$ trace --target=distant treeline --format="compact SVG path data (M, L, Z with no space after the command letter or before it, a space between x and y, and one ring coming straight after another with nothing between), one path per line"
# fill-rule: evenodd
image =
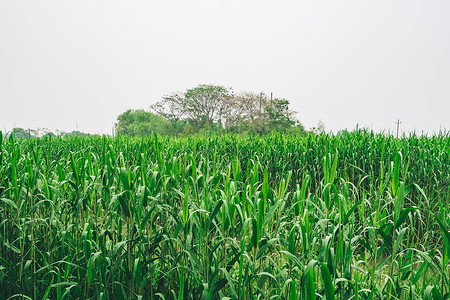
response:
M162 100L150 106L148 110L140 109L135 110L130 109L119 115L115 124L115 134L123 136L144 136L156 133L161 135L182 136L197 134L243 133L266 134L272 132L276 132L288 134L302 134L310 132L316 133L323 132L325 127L321 120L316 126L307 131L299 120L295 116L296 112L291 109L289 100L282 98L272 98L263 93L245 92L235 93L232 89L222 86L201 84L184 92L176 92L162 97ZM48 135L55 136L79 136L83 137L92 136L93 134L81 132L77 130L69 132L59 131L53 132L45 128L32 129L14 128L11 132L7 132L6 136L13 134L16 138L34 138Z
M159 134L180 136L201 133L215 133L228 132L237 133L248 132L260 134L268 133L273 131L287 133L302 133L306 132L302 123L295 118L295 112L291 110L287 99L269 97L263 93L244 92L236 93L231 89L223 86L209 85L202 84L182 92L177 92L164 96L162 100L152 105L148 111L142 109L136 110L128 110L118 116L115 126L116 134L121 135L134 136L147 135L155 132ZM324 131L323 123L312 131Z
M36 138L46 136L74 136L85 137L94 136L95 134L86 133L78 131L74 131L68 132L60 131L58 130L54 132L50 130L45 128L31 129L26 129L18 127L14 128L9 132L6 132L4 136L8 137L12 135L16 138L21 138L25 139Z

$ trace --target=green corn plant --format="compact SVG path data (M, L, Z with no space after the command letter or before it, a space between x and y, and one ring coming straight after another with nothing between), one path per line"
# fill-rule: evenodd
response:
M81 298L194 299L255 299L281 298L286 299L362 299L447 298L450 291L449 280L448 206L450 177L450 136L446 134L428 137L411 135L399 139L362 130L331 135L284 136L279 134L264 136L238 136L230 134L219 136L166 137L154 135L137 139L122 137L61 137L24 140L0 136L0 286L0 299L12 297L63 299Z

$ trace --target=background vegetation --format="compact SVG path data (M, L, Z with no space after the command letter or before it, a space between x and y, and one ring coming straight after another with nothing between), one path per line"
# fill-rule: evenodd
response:
M306 132L301 122L295 119L295 112L290 109L288 99L269 98L263 93L257 94L249 92L234 93L232 89L220 86L202 84L182 92L178 92L162 97L162 100L150 106L150 110L139 109L135 110L129 109L118 116L112 134L132 137L147 136L153 133L172 136L191 136L195 134L211 134L234 133L245 134L249 133L262 134L267 134L273 131L290 134L302 134ZM40 137L45 135L60 136L90 136L94 134L77 131L67 132L59 131L53 132L46 128L30 129L14 128L5 136L13 135L18 138L26 139ZM324 124L320 121L317 127L312 128L311 131L316 133L323 132L325 128Z
M447 299L450 291L449 234L450 136L446 134L429 137L411 135L400 139L364 131L356 131L330 135L325 134L300 136L270 135L264 137L227 135L219 136L200 135L182 138L152 136L138 139L123 137L50 137L28 139L0 138L0 298L53 299L158 299L214 299L226 297L233 299L406 299Z
M269 98L263 93L257 94L250 92L235 93L230 89L222 86L208 85L203 84L182 92L176 92L166 96L160 101L150 107L150 111L138 110L129 110L119 116L116 125L116 132L123 135L134 136L139 136L153 132L174 136L191 135L197 133L221 133L225 132L242 133L253 133L264 134L274 131L288 133L304 133L304 129L300 122L295 120L294 112L289 109L289 100L277 98L273 99Z

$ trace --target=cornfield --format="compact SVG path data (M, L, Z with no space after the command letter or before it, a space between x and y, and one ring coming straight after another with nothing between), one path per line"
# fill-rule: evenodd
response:
M450 291L450 209L448 205L450 192L450 135L392 137L361 130L350 132L300 136L267 135L263 137L247 135L199 136L179 138L155 136L133 139L122 137L51 137L23 140L0 136L0 299L343 299L448 299Z

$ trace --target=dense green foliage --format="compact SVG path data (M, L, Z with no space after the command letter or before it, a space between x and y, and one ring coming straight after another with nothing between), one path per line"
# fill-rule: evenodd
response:
M154 114L143 110L132 110L130 109L123 113L117 117L117 122L115 125L116 133L120 135L135 136L149 135L153 133L162 134L169 134L169 122L160 116Z
M410 136L399 139L363 131L334 135L325 134L297 137L274 135L264 137L227 135L174 138L154 136L140 139L97 137L49 137L28 140L0 139L0 298L19 297L38 299L159 299L216 299L224 297L235 299L407 299L447 299L450 289L450 209L448 205L450 180L450 137L446 135L427 137Z

